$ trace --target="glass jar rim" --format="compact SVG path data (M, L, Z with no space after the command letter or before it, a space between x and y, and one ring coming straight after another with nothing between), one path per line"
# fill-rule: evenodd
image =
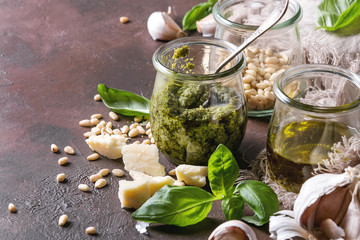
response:
M224 40L215 38L203 37L185 37L173 40L159 47L154 53L152 59L153 64L156 70L160 72L165 75L171 76L173 79L185 81L207 82L208 81L212 82L221 81L221 79L232 75L239 72L244 68L246 63L245 56L243 52L235 57L237 63L229 69L216 73L200 75L198 74L190 74L180 73L173 70L165 66L162 62L161 58L163 53L168 50L176 47L180 47L184 45L199 44L203 44L215 46L225 49L231 53L236 50L237 47L233 44Z
M223 1L220 5L218 1L215 5L214 5L212 13L217 23L228 27L240 30L245 30L254 31L260 26L256 25L249 25L237 23L229 20L223 16L221 12L229 5L238 0L234 0L232 1ZM279 29L285 28L289 26L297 24L302 18L302 8L298 2L294 0L290 0L289 3L289 8L290 8L294 9L294 13L292 17L285 21L277 23L277 24L272 27L269 31Z
M273 89L275 95L277 99L285 104L295 107L295 108L311 112L320 113L332 113L345 112L350 111L360 106L360 98L359 98L351 103L334 107L330 107L316 106L302 103L289 97L283 90L283 85L286 81L291 79L304 73L323 73L336 74L346 78L353 83L358 87L360 92L360 76L350 71L341 68L336 66L323 64L305 64L290 68L276 77L274 82Z

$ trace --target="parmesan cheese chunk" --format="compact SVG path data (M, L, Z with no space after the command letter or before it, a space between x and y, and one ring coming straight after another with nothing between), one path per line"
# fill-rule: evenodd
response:
M148 181L146 180L138 179L140 180L132 181L120 180L119 183L119 189L118 196L120 200L122 209L123 208L127 207L129 208L133 208L137 209L141 207L150 197L148 186Z
M169 176L159 177L153 177L143 173L134 171L131 170L129 173L130 175L135 181L140 180L144 180L148 181L148 187L150 196L152 196L165 185L174 185L175 181L176 180Z
M208 167L202 166L198 166L188 165L182 164L184 165L179 165L175 170L178 181L182 181L186 183L188 185L201 187L205 186L206 182L206 178L208 175Z
M89 139L85 140L91 149L106 157L110 159L117 159L122 157L122 148L126 145L127 139L121 135L99 135L97 136L90 136Z
M158 162L159 158L158 148L154 145L138 144L130 144L123 147L122 150L123 157L123 161L125 165L125 170L129 171L131 170L145 173L152 176L165 176L165 170L163 166Z

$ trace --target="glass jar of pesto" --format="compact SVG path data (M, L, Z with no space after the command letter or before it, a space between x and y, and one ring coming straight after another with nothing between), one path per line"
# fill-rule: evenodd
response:
M290 0L288 8L283 18L274 26L245 49L246 60L247 64L242 72L244 88L246 97L249 117L262 117L271 116L275 102L272 86L276 76L287 69L291 66L296 66L303 63L304 59L300 39L298 24L302 17L302 7L294 0ZM225 0L217 2L213 9L213 15L217 23L215 37L228 41L239 46L251 35L255 32L259 25L265 21L265 20L275 8L280 0Z
M150 121L153 136L158 147L173 163L199 165L206 164L211 154L221 142L232 151L236 151L244 137L247 120L246 104L240 74L245 65L245 58L244 54L239 55L227 65L222 72L214 74L216 67L229 55L235 50L236 46L223 40L198 37L189 37L175 40L161 46L153 55L153 64L157 71L156 78L150 105Z

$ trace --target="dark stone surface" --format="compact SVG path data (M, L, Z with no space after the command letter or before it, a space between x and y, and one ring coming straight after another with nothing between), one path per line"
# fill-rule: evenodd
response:
M180 23L184 13L199 1L182 0L152 1L98 0L2 0L0 7L0 202L0 239L85 239L89 238L108 239L206 239L213 229L224 220L219 202L215 203L212 211L207 219L197 225L184 228L160 225L155 225L149 228L149 235L140 235L135 228L135 221L130 217L131 211L121 209L117 194L119 179L111 175L106 178L109 184L103 189L94 189L87 177L103 168L123 168L122 161L109 160L103 157L98 161L88 162L85 157L92 152L84 141L83 134L86 130L78 125L79 120L88 118L95 113L102 113L106 121L110 121L107 108L100 102L95 102L92 97L97 93L96 87L100 83L138 93L150 98L155 76L155 72L151 61L152 53L163 43L152 40L147 31L146 22L152 11L166 11L168 6L172 5L175 20ZM246 135L237 157L242 166L246 166L243 160L251 161L265 146L268 119L249 119ZM75 147L76 155L68 157L70 163L65 166L59 166L56 160L65 155L63 148L67 145ZM58 219L61 214L67 214L70 222L64 227L58 226ZM267 226L255 229L259 239L267 239ZM98 234L94 237L87 236L84 229L89 226L97 227ZM81 183L87 183L91 188L91 192L86 193L79 191L76 186ZM61 172L67 173L66 183L58 183L55 178ZM10 202L14 203L19 211L11 215L6 208ZM167 171L175 167L161 155L161 160ZM50 143L56 143L62 151L56 154L50 151ZM118 18L125 15L129 17L130 22L122 25ZM130 119L122 118L116 125L122 125ZM126 180L130 178L126 173Z

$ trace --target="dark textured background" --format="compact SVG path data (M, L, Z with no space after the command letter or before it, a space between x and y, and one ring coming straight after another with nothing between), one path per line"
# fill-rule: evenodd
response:
M111 176L106 177L109 184L104 189L94 190L87 177L102 168L123 168L122 162L102 158L98 161L90 162L85 159L92 152L86 144L82 135L86 130L78 125L79 120L88 118L95 113L102 113L109 122L108 111L102 103L93 101L93 96L97 93L96 87L100 83L138 93L150 98L154 81L155 73L151 60L152 54L163 43L153 41L147 32L146 23L148 16L154 11L166 11L168 6L172 5L175 20L180 23L185 12L201 0L134 1L116 0L2 0L0 6L0 239L122 239L206 239L213 229L224 220L219 202L215 203L209 217L197 225L184 228L160 225L153 225L149 229L149 235L140 235L135 228L135 221L130 217L131 211L121 209L117 196L118 178ZM244 140L236 159L244 166L243 159L250 161L265 147L268 119L250 119ZM67 145L75 147L76 155L69 157L70 164L64 167L58 165L56 160L65 155L62 149ZM68 214L69 222L66 227L59 227L57 222L60 214ZM99 234L95 237L86 235L84 231L87 226L95 226ZM88 194L77 190L78 183L86 183L93 189ZM54 179L59 172L65 172L68 180L64 183L59 183ZM267 238L266 225L261 229L255 229L260 239ZM8 213L7 206L11 201L17 206L18 212L14 214ZM61 149L60 153L55 154L50 151L50 143L56 143ZM161 155L161 160L167 171L175 167ZM118 18L125 15L131 20L128 24L121 24ZM122 118L118 125L123 125L127 120Z

